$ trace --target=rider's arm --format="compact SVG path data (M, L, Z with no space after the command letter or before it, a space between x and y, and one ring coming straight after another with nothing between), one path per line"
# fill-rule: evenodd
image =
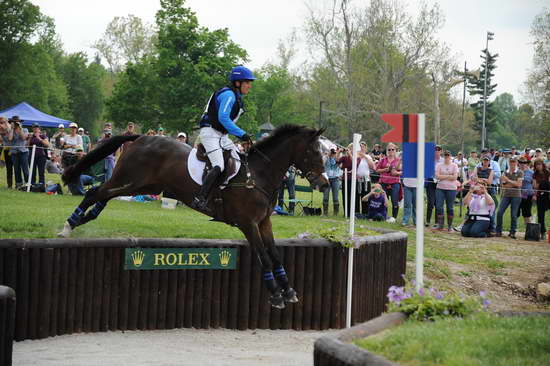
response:
M228 133L240 138L246 133L246 132L237 126L230 118L230 114L234 104L236 101L234 93L229 90L221 93L217 98L218 106L218 119L220 123L224 126Z

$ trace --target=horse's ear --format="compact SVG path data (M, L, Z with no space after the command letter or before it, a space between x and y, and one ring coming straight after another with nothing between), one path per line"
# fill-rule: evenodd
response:
M322 135L326 130L326 128L322 128L320 129L315 131L312 136L312 139L315 139Z

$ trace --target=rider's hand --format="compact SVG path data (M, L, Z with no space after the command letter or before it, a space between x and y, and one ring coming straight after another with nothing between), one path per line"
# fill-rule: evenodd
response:
M252 145L252 141L251 137L247 134L246 133L240 137L240 141L241 140L245 142L247 142Z

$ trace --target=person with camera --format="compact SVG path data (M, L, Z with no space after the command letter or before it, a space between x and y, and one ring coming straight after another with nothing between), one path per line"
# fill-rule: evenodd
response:
M0 117L0 160L4 162L6 169L7 188L12 188L13 184L13 165L11 157L9 145L8 136L12 128L6 117Z
M33 132L29 139L29 147L32 148L32 146L36 145L35 155L33 169L31 179L33 185L36 183L38 174L38 182L41 186L45 186L45 169L47 158L47 154L46 149L50 146L47 136L42 132L39 123L33 123L32 128Z
M377 183L372 186L372 191L362 198L362 202L367 202L368 210L367 219L377 221L385 221L387 217L387 209L389 200L385 192L380 184Z
M20 189L28 181L29 173L29 151L27 147L27 136L26 129L21 128L24 121L17 116L13 116L10 120L12 127L7 139L11 148L11 156L14 168L16 185L16 189Z
M467 221L463 225L461 231L461 235L465 237L487 237L490 229L491 215L495 208L494 200L487 191L486 184L482 182L478 182L471 185L469 191L464 199L464 205L468 207Z
M58 130L53 134L52 138L51 138L54 144L55 148L59 149L63 149L63 147L64 139L66 134L65 129L63 124L59 124L58 126Z
M328 217L329 196L332 191L333 211L333 215L338 215L339 211L339 201L338 196L340 188L340 179L342 172L338 163L338 156L342 150L339 148L331 148L328 154L323 156L325 171L327 174L329 181L329 188L323 192L323 215Z
M387 146L387 152L386 157L380 160L376 170L380 175L379 183L380 183L387 195L391 196L392 208L392 220L394 223L397 218L398 214L401 189L400 177L402 171L401 160L397 155L397 145L390 143Z
M77 133L78 125L72 121L69 125L70 131L70 135L65 135L62 147L63 147L62 163L65 169L69 166L73 165L77 161L76 152L77 149L83 149L83 141L81 136Z

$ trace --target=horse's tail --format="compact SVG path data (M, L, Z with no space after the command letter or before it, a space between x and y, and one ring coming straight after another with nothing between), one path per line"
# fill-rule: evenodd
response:
M75 164L66 168L62 176L62 179L65 184L74 183L83 172L112 153L116 152L118 148L126 142L133 141L140 137L141 135L123 135L119 136L115 136L101 143L94 149Z

